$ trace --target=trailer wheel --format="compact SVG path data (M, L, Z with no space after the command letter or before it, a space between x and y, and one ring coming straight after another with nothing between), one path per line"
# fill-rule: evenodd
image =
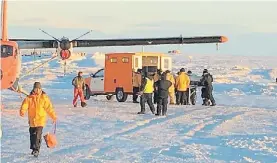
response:
M116 98L118 102L125 102L127 99L128 95L125 93L124 92L122 88L117 88L116 91Z
M86 84L84 92L84 96L85 100L89 100L90 98L90 93L89 88Z
M109 101L114 99L114 96L112 95L106 95L106 99L109 100Z

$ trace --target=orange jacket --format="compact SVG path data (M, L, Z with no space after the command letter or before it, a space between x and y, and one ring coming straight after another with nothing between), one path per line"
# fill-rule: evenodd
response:
M190 83L190 79L188 75L184 72L182 72L177 76L175 85L177 89L177 91L187 91L188 87L189 89Z
M166 76L166 80L170 81L172 84L169 88L168 92L175 92L175 86L174 88L175 83L175 79L173 75L171 73L167 73Z
M133 72L133 87L140 87L141 86L141 82L142 78L141 74Z
M36 127L40 126L44 127L46 123L47 119L47 114L52 118L50 119L56 120L56 115L51 102L48 96L43 92L41 95L32 94L32 93L28 96L26 97L22 103L20 110L20 114L22 115L23 114L28 110L28 114L29 124L30 127Z

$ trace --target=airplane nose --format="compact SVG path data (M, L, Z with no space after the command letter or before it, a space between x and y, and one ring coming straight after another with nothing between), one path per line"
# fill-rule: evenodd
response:
M60 48L63 50L67 50L71 48L71 44L70 44L69 40L62 40L60 43Z

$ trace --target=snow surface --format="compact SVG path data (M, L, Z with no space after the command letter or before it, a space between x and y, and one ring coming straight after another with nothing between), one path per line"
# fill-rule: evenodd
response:
M207 107L201 106L200 90L198 91L197 106L168 106L168 117L156 117L148 113L144 115L136 115L140 108L138 104L132 104L130 95L126 103L119 103L115 100L108 102L104 96L91 97L86 108L72 108L72 101L73 91L71 81L78 71L82 70L86 76L104 66L104 56L101 52L94 55L87 55L68 63L65 77L63 63L56 61L51 62L22 79L21 84L29 93L35 81L40 81L44 89L53 102L58 118L57 130L58 146L53 149L48 149L43 139L40 157L35 159L30 155L27 117L22 118L17 114L22 100L18 94L5 90L1 92L4 108L1 113L2 127L3 133L1 143L1 162L48 162L52 163L85 162L132 162L144 162L148 163L155 162L183 162L201 162L205 163L214 162L277 162L277 115L276 110L277 86L274 82L277 75L276 57L217 56L205 56L184 54L172 55L173 59L174 71L177 72L182 66L200 76L203 68L208 68L215 78L214 87L214 96L218 105L214 107ZM35 58L25 56L22 61L22 74L49 58ZM43 130L44 134L52 130L51 120Z

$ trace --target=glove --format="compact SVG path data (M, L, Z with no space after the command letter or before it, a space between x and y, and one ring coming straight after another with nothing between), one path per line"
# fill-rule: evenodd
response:
M142 92L138 92L137 95L142 95L144 93Z
M20 111L20 116L23 117L24 117L24 113Z

